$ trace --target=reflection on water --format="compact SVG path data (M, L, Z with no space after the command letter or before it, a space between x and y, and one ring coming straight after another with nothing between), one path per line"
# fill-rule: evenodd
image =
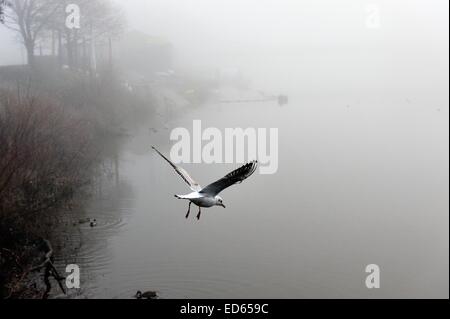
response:
M67 237L79 246L79 252L60 261L80 264L82 272L82 295L91 298L131 298L137 290L158 290L162 298L254 298L439 297L448 293L448 205L448 134L448 115L427 107L407 108L398 104L379 106L368 103L332 105L291 98L290 105L282 107L269 103L213 105L196 109L167 124L169 128L152 132L143 129L130 139L121 156L119 185L102 198L92 200L86 207L86 216L96 218L99 226L81 225L78 233ZM279 128L279 171L273 175L254 175L239 186L230 188L222 193L227 208L216 207L205 209L200 222L193 217L186 220L187 202L175 199L172 195L189 191L185 184L167 164L151 151L150 146L156 145L167 154L170 150L169 137L170 129L181 126L192 129L192 119L201 119L204 127L245 127ZM229 172L236 165L222 164L185 164L186 168L203 186ZM365 286L365 265L375 263L381 267L381 290L368 290Z

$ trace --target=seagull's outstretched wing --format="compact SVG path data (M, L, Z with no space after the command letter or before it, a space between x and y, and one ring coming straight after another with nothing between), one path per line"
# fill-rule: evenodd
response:
M188 174L186 170L183 169L183 168L176 165L166 157L153 146L152 145L152 149L153 149L170 164L189 186L192 190L198 192L202 189L200 185Z
M224 177L209 185L202 189L199 193L207 194L212 196L216 196L218 194L223 190L228 187L237 183L240 183L254 173L257 167L258 163L257 161L253 161L246 164L228 174Z

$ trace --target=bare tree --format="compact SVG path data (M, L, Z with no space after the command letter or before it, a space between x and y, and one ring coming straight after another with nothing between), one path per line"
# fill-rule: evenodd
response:
M67 41L71 43L72 55L76 60L80 51L79 46L81 45L83 55L87 55L87 50L91 59L95 52L92 52L97 44L106 44L110 46L111 39L117 37L123 31L125 24L125 20L123 12L109 0L77 0L73 2L79 5L81 13L81 28L78 30L73 30L70 32L66 32ZM111 48L109 56L111 61Z
M7 4L6 0L0 0L0 23L4 23L4 10L6 9L4 9Z
M52 39L51 43L57 39L60 54L64 51L66 63L71 67L86 67L89 59L95 54L94 50L95 44L108 44L110 40L118 36L124 28L125 20L123 12L110 0L59 0L62 4L47 26L46 36ZM68 28L65 26L66 14L65 9L68 4L76 4L80 9L80 28ZM57 50L51 49L52 52ZM52 48L56 45L52 44Z
M59 55L61 53L64 40L69 66L77 67L80 53L87 55L88 46L92 52L95 43L103 42L107 43L122 31L125 23L123 12L109 0L0 0L0 7L4 15L5 25L19 34L27 52L28 63L31 67L35 65L35 48L39 40L51 39L51 50L53 54L57 51L55 41L58 41ZM65 26L66 13L65 8L69 3L79 5L81 13L81 29L70 29Z
M61 1L53 0L8 0L9 5L4 12L5 22L7 27L19 33L27 52L28 63L31 67L35 65L35 50L36 42L50 22L52 18L61 6Z

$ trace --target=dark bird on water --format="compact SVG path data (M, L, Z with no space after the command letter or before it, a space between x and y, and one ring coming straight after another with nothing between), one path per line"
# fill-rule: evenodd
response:
M138 290L135 296L135 298L140 299L156 299L158 297L157 292L153 291L148 291L142 292Z

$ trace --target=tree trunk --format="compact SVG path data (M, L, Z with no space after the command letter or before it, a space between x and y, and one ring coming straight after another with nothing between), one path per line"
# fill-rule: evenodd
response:
M82 42L82 67L84 71L88 70L89 60L87 56L86 39L87 38L83 37Z
M79 66L79 60L78 37L78 32L75 28L73 36L73 67L78 68Z
M66 42L67 60L67 65L71 68L73 68L74 64L73 51L73 42L71 34L71 32L67 32Z
M109 66L111 70L112 68L113 64L113 60L112 43L112 39L110 38L108 38L109 50Z
M63 57L62 40L62 35L60 30L58 30L58 59L59 67L62 68L63 62Z
M27 62L29 66L34 68L35 66L35 59L34 50L35 46L34 41L30 40L27 40L25 44L26 49L27 53Z
M51 44L51 53L52 57L55 57L56 53L55 42L55 31L53 28L51 32L52 37Z

